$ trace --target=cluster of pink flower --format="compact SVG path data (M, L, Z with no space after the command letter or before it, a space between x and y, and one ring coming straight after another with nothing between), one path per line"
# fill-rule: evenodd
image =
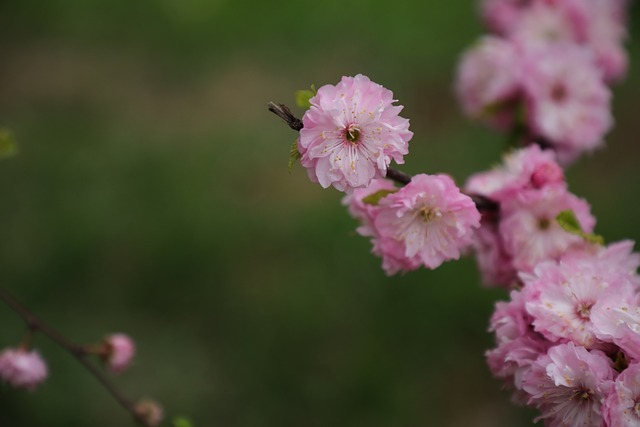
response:
M555 218L563 211L572 210L585 233L592 231L595 223L587 203L568 192L562 171L555 161L553 152L532 146L506 156L504 166L470 177L466 189L486 196L500 204L500 215L485 215L474 242L479 266L485 282L512 288L510 302L498 302L491 323L491 330L495 332L497 347L487 353L489 366L494 375L515 391L514 401L537 407L548 426L621 426L640 425L640 348L640 277L636 273L640 260L640 255L632 252L633 242L623 241L606 247L563 229Z
M474 248L484 284L510 289L511 301L498 303L490 324L498 345L486 354L491 371L514 391L514 401L536 407L548 427L640 426L640 275L640 254L633 253L633 241L624 241L606 246L593 233L595 222L587 202L569 192L562 167L599 145L612 124L609 83L620 79L626 71L626 56L621 44L625 35L626 0L484 0L481 10L492 33L465 54L460 65L457 92L467 113L518 133L523 147L506 155L502 166L470 176L462 192L448 175L417 175L411 178L388 169L391 160L402 163L412 134L390 91L362 76L344 77L339 84L322 86L310 100L311 107L304 115L297 145L302 165L306 167L312 181L346 192L343 202L361 223L357 233L372 239L373 253L381 257L383 269L389 274L425 267L434 269L447 260L457 259L468 246Z
M48 368L43 358L36 350L28 351L25 345L15 348L8 348L0 352L0 379L14 387L33 390L48 377ZM83 347L82 351L88 354L93 354L99 357L107 369L114 373L120 373L127 369L135 353L135 344L129 336L120 333L107 336L102 342L97 345Z
M480 215L472 199L459 191L451 178L445 175L417 175L405 186L398 190L390 180L384 179L391 159L401 164L408 151L408 142L413 134L408 130L409 122L398 115L402 107L393 105L393 93L361 74L354 77L343 77L339 85L324 85L310 101L311 106L303 118L298 143L302 166L306 167L311 181L320 183L325 188L331 185L347 194L344 200L353 216L364 222L358 230L361 235L373 237L373 253L383 257L383 267L388 274L416 269L421 266L435 268L446 260L459 258L461 249L471 244L472 230L480 226Z
M527 143L533 140L553 147L561 164L569 164L582 153L591 151L603 143L603 138L613 124L609 103L611 96L608 84L621 79L626 72L627 58L622 43L626 35L625 26L626 0L483 0L482 5L483 16L492 34L485 36L464 54L458 72L457 93L464 110L470 116L481 119L503 130L509 130Z

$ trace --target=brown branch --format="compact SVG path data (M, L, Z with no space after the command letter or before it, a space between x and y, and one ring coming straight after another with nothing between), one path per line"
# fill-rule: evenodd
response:
M290 109L286 105L282 104L276 104L272 102L268 102L268 109L282 119L292 130L299 131L303 128L303 124L301 120L294 116Z
M145 426L150 427L147 421L144 417L136 408L134 403L123 395L109 379L92 363L88 359L89 354L84 347L74 344L63 335L30 312L26 307L16 300L8 290L0 287L0 300L4 302L25 321L30 331L35 332L40 332L47 336L59 346L72 355L118 402L127 411L141 424Z

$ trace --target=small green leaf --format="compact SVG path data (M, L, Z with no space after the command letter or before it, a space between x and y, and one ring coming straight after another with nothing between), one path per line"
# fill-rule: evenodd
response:
M193 424L186 418L182 417L178 417L173 420L173 426L176 427L193 427Z
M297 139L291 146L290 151L290 155L288 165L288 172L291 173L294 165L297 161L301 159L301 155L298 149Z
M317 92L314 85L312 84L309 90L299 90L295 92L295 97L297 105L302 108L307 109L311 107L310 101L309 100L316 95Z
M566 210L559 213L556 217L556 219L561 227L567 231L573 234L578 234L583 233L582 228L575 214L572 210Z
M572 210L566 210L559 213L556 217L558 224L566 231L572 234L577 235L583 238L589 242L593 244L604 245L604 239L602 236L591 233L585 233L582 228L575 214Z
M4 128L0 128L0 159L11 157L17 153L17 145L14 139L12 134L9 130Z
M363 203L375 206L379 203L381 199L387 196L387 195L395 193L398 190L390 190L382 189L367 196L362 199Z

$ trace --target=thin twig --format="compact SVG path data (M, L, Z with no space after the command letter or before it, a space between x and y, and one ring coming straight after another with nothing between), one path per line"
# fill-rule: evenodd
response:
M275 114L285 121L290 128L296 131L299 131L303 128L303 124L301 120L294 116L290 109L286 105L282 104L276 104L272 102L268 102L268 110Z
M47 336L59 346L69 353L88 371L95 377L98 381L118 402L127 411L139 422L143 425L148 426L148 424L144 417L137 411L133 402L124 396L108 378L92 363L88 359L89 354L84 347L74 344L63 335L40 319L31 312L23 305L6 289L0 287L0 300L4 302L25 321L30 331L35 332L39 331Z

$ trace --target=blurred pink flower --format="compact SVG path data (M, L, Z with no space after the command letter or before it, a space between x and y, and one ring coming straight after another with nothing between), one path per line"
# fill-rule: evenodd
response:
M585 241L582 237L568 232L561 227L556 218L559 213L566 210L572 210L585 233L592 233L595 223L595 218L591 215L589 204L566 190L565 186L551 185L538 190L525 190L516 194L511 198L501 202L501 220L499 226L499 230L506 252L512 256L514 268L520 271L530 272L540 262L546 260L557 260L568 250L573 247L584 245Z
M106 349L104 359L107 367L114 373L121 373L128 368L135 353L135 343L128 335L120 333L112 334L105 338L104 342Z
M632 364L619 375L615 381L613 390L606 399L602 410L604 418L608 427L640 427L640 364Z
M14 387L32 390L47 378L48 374L48 370L46 364L40 354L34 350L30 352L20 348L16 349L9 348L0 353L0 378Z
M520 86L518 58L513 44L502 38L491 36L485 36L464 53L459 64L456 80L456 93L465 113L471 117L483 119L500 128L509 128L512 124L512 119L514 107L511 103L518 93Z
M553 45L528 55L524 62L523 84L527 107L528 125L535 135L546 140L559 150L558 155L563 164L570 162L583 152L591 151L602 144L604 136L613 125L610 107L611 92L603 81L602 73L597 67L592 55L587 51L575 45Z

